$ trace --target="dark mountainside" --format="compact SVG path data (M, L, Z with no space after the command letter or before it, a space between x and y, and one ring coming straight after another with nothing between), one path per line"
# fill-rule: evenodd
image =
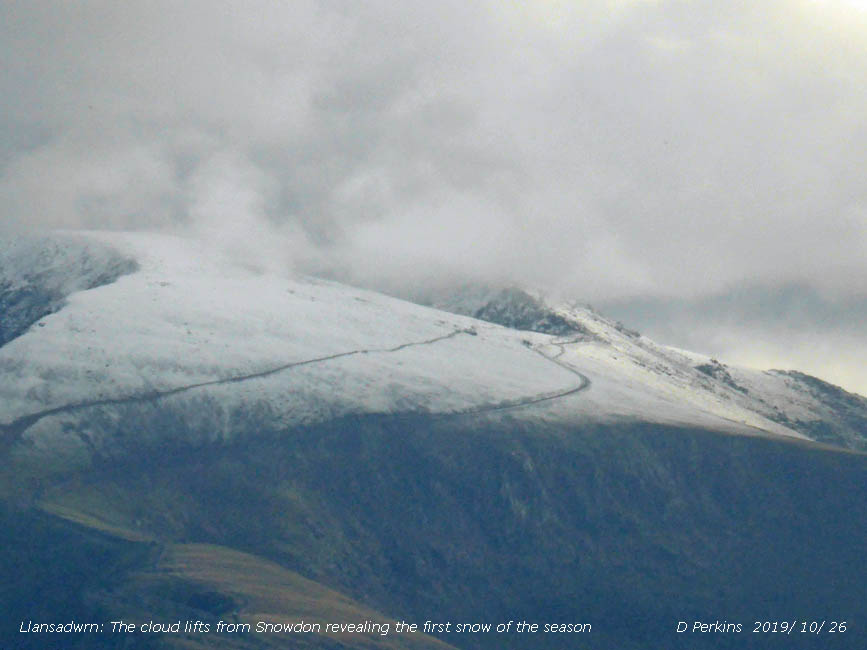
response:
M591 622L593 631L580 637L581 648L650 648L662 639L666 648L814 648L818 640L807 635L782 639L751 633L753 620L810 619L847 620L851 632L825 640L826 647L853 648L863 639L863 605L867 600L864 576L867 458L808 446L633 423L566 431L514 422L507 417L436 422L420 418L356 417L305 430L261 432L253 443L166 448L129 461L107 460L93 471L52 485L32 485L4 508L2 608L6 621L70 619L231 619L248 620L250 595L235 586L165 569L159 559L199 544L208 544L207 565L229 548L249 554L251 566L265 558L391 617L413 620ZM578 645L575 639L540 634L504 640L496 635L448 634L442 640L461 648L559 648ZM674 635L677 620L741 621L748 630L740 635ZM194 647L259 647L268 637L224 638L205 634ZM2 647L46 647L40 636L22 634L4 625ZM149 639L158 647L181 647L179 638ZM103 647L123 647L118 637L106 636ZM148 647L147 638L135 637L136 647ZM323 639L312 647L338 647Z

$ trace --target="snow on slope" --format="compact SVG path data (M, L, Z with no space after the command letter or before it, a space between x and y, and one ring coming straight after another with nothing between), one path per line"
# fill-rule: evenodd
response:
M51 449L64 436L76 440L92 415L82 403L105 412L114 400L130 404L164 397L173 401L215 399L226 414L235 406L257 404L279 425L287 426L351 412L457 411L574 386L576 377L522 346L520 338L502 328L481 324L479 336L460 331L480 324L467 318L439 312L377 294L309 278L290 278L260 273L226 260L200 242L159 235L92 233L89 237L137 260L139 270L112 283L70 295L66 307L41 319L40 325L0 348L0 421L8 434ZM334 356L340 356L256 378L284 365ZM211 383L201 387L166 395L187 386ZM232 436L232 431L217 431L218 437Z
M22 334L42 317L61 308L70 294L112 282L120 276L135 270L135 262L96 242L69 235L51 237L20 237L0 242L0 316L0 346Z
M665 399L681 404L689 404L706 413L714 413L726 419L784 435L797 435L843 447L867 451L867 399L802 373L732 367L704 355L658 344L580 304L552 304L543 297L515 289L493 292L471 288L457 296L453 295L431 302L462 313L488 318L509 326L526 326L546 332L554 322L563 334L584 343L570 347L572 361L592 374L597 388L602 388L606 377L612 378L611 395L631 382L643 386L647 392L665 395Z
M693 360L637 336L586 309L562 308L551 321L555 334L521 331L326 281L261 272L228 259L202 242L164 235L134 233L90 233L79 235L92 247L117 251L110 259L136 260L137 270L66 296L66 305L0 348L0 436L18 453L80 459L135 443L143 431L161 430L166 437L181 435L210 440L247 435L262 427L278 430L352 413L414 413L473 416L510 409L510 417L559 419L569 421L631 419L709 427L737 433L804 436L752 407L742 393L695 369ZM563 322L573 322L575 332L562 328ZM63 256L51 263L69 264Z
M671 350L689 359L695 359L697 367L710 370L717 374L723 373L725 383L733 384L753 410L814 440L852 449L867 451L867 398L847 391L811 376L794 371L772 370L760 370L725 365L715 360L690 352Z

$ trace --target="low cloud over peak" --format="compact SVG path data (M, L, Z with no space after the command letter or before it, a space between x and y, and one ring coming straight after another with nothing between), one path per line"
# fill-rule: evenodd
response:
M375 285L404 288L438 277L544 286L589 300L698 299L747 284L804 286L824 294L856 300L865 295L867 271L867 197L863 181L867 152L867 14L854 1L779 1L756 4L610 0L582 3L336 2L6 3L0 10L0 103L0 206L3 222L21 227L180 228L211 232L278 265L293 264Z

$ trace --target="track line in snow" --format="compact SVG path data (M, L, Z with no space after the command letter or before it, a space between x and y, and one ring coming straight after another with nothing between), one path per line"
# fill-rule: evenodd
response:
M7 424L0 424L0 449L7 449L19 439L27 429L46 417L102 406L150 402L200 388L241 382L270 376L294 368L361 354L376 353L393 353L407 348L433 344L464 334L475 334L470 329L457 329L447 334L420 341L403 343L394 347L357 349L325 356L282 364L262 371L191 384L161 391L157 390L127 396L84 401L59 406L20 417ZM454 417L514 409L568 397L589 388L592 382L587 376L559 360L565 352L565 346L579 340L554 343L560 350L553 358L528 344L527 349L562 368L579 379L578 385L562 390L537 394L445 412L428 414L435 418Z
M200 388L225 384L236 383L270 376L294 368L361 354L395 352L412 347L432 344L471 332L466 329L457 329L447 334L420 341L410 342L387 348L376 348L358 349L310 359L286 363L262 371L185 385L170 389L149 391L133 395L84 401L59 406L20 417L6 424L0 424L0 433L5 440L0 440L0 448L12 444L29 428L45 417L101 406L138 403L157 400Z
M557 365L579 378L579 384L571 388L564 390L537 394L500 402L483 405L442 413L433 413L432 417L442 418L509 410L568 397L588 389L592 384L590 378L569 365L558 360L565 352L565 345L581 341L576 340L553 344L561 349L556 355L552 357L545 354L536 348L528 345L528 349Z

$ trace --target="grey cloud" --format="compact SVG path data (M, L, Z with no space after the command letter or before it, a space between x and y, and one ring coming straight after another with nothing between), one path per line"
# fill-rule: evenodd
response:
M867 292L867 192L863 180L867 149L867 13L848 0L741 3L617 0L581 2L298 2L77 2L4 3L0 15L0 206L3 222L25 227L190 228L258 250L282 263L401 291L437 279L527 283L591 300L700 298L746 284L802 286L837 299L859 301Z

